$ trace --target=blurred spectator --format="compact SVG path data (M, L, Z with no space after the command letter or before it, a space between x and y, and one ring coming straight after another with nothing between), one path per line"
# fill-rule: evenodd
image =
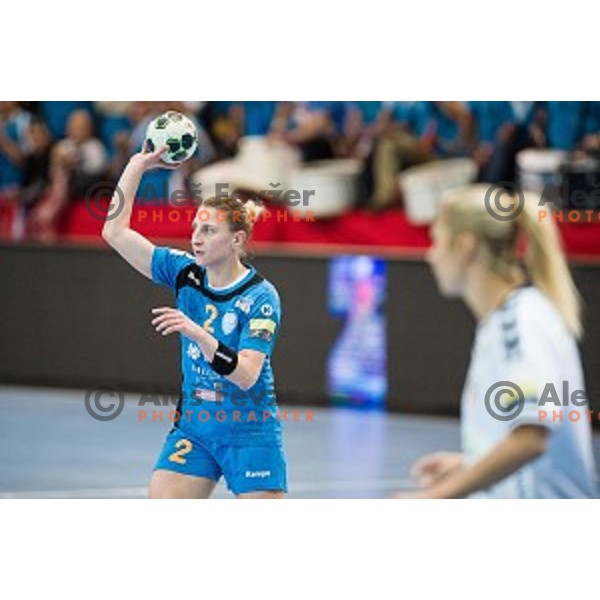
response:
M398 174L405 169L435 159L468 155L471 149L474 131L473 118L466 104L462 102L401 102L386 102L374 127L375 139L372 154L367 158L361 182L368 205L375 210L382 210L398 201L400 195L397 179Z
M105 176L108 164L106 151L101 141L94 136L93 122L90 113L84 110L77 110L69 116L67 127L67 137L59 142L52 151L48 194L33 211L29 223L32 233L43 239L52 239L56 234L57 220L71 199L83 197L92 184Z
M580 148L586 135L593 132L593 103L584 101L547 101L538 103L542 113L540 127L542 135L537 137L536 142L540 145L554 149L570 151Z
M38 117L34 117L26 131L27 149L24 157L23 168L23 176L21 196L21 202L28 209L34 206L42 196L46 188L49 178L51 154L53 143L49 130L43 120Z
M517 130L517 122L511 102L507 101L475 101L468 104L474 119L476 141L473 156L480 170L479 180L493 183L503 181L507 181L511 174L514 157L511 149Z
M362 194L371 209L382 210L398 201L399 195L397 176L405 168L429 161L434 157L431 136L427 137L428 129L428 115L423 109L422 103L403 101L384 103L375 121L371 127L373 139L372 151L366 158L361 181Z
M527 127L531 124L537 103L534 101L510 101L511 108L515 122L518 127Z
M26 132L32 116L21 109L17 101L1 101L0 106L0 197L6 200L16 201L18 198L23 175L22 170L25 150L27 142L26 137Z
M268 189L270 184L284 185L292 167L297 167L300 161L297 150L286 139L286 134L295 102L249 101L245 102L235 101L228 106L227 118L229 119L228 132L230 142L235 145L235 153L207 167L198 169L192 176L194 187L197 191L202 184L202 195L208 197L217 193L217 186L224 183L239 193L253 194Z
M93 114L93 103L90 101L40 101L38 104L38 110L40 115L46 123L53 138L58 140L64 138L67 133L67 123L72 113L77 110L85 110Z
M386 103L382 101L356 101L352 102L349 102L349 110L357 110L365 128L369 128L375 125Z
M131 125L129 114L133 102L129 101L97 101L93 103L97 119L98 129L98 133L100 138L112 158L117 154L117 148L124 134L126 136L131 132Z
M43 120L38 117L33 117L25 133L25 145L26 149L23 154L21 187L19 195L19 204L15 208L11 231L11 239L20 240L26 235L26 224L28 215L37 203L43 196L48 184L50 159L53 142L48 129Z
M354 101L348 103L348 113L346 129L346 135L349 155L361 159L366 159L372 151L374 137L377 133L377 129L381 114L385 104L391 104L380 101Z
M347 154L347 145L345 137L348 108L348 103L340 101L307 101L296 103L292 116L292 129L280 135L287 143L297 147L300 151L304 162L332 159L337 156L343 156Z
M418 119L421 123L420 128L426 122L426 129L423 133L424 138L431 140L431 148L438 157L451 157L468 156L472 149L474 129L474 120L467 103L456 101L437 101L435 102L420 102L416 103L420 113Z
M600 153L600 102L598 101L588 102L589 106L587 112L587 120L585 130L585 136L583 137L581 145L583 150L596 154Z
M232 114L233 106L237 103L230 101L214 101L205 103L199 115L200 121L209 136L217 158L220 159L230 158L235 154L237 142L239 138L239 126L235 123L235 119Z
M282 119L284 119L285 108L281 102L271 101L243 101L241 102L234 102L230 108L230 112L237 134L238 139L245 136L266 136L273 132L278 126Z
M522 149L528 146L542 145L541 132L537 133L536 129L541 117L540 103L535 101L511 101L510 103L516 128L516 142L518 149Z
M480 181L495 182L504 181L513 183L517 181L516 157L518 153L527 148L545 146L545 137L543 132L544 122L544 114L540 106L540 102L530 101L509 101L512 114L512 134L510 127L500 126L492 154L486 165L480 159L479 163L482 167L479 177ZM488 104L497 104L497 102L491 102ZM476 153L475 158L479 158Z

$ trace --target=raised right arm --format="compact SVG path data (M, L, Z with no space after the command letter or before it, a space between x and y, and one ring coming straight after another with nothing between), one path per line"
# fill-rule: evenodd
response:
M130 222L134 200L142 176L147 169L163 165L159 158L165 148L161 148L152 153L139 153L132 156L122 174L112 200L112 205L117 212L113 215L110 210L103 228L102 235L106 242L120 254L129 264L146 277L151 278L152 256L155 248L154 244L137 232L131 229Z

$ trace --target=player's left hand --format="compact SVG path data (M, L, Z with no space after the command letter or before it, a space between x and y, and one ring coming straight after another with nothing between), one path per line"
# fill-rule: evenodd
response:
M188 317L181 311L177 309L169 307L160 307L152 309L152 313L156 316L152 320L152 324L158 332L165 336L175 332L180 333L190 338L197 337L202 328Z

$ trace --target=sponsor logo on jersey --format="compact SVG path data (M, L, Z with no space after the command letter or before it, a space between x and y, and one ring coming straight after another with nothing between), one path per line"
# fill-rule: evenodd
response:
M191 368L192 372L198 375L203 378L213 380L218 377L212 369L206 368L192 364Z
M269 304L265 304L263 305L262 305L260 310L263 315L267 317L272 315L274 311L273 306Z
M250 319L249 324L250 330L265 330L271 333L275 333L276 323L271 319Z
M223 333L227 335L231 334L235 329L238 323L238 318L236 313L232 311L227 311L224 315L222 319L221 325Z
M186 353L192 360L196 360L200 357L201 353L201 351L198 346L194 343L190 343L188 346Z
M218 390L200 389L196 389L193 393L194 397L199 400L207 402L211 402L222 403L224 399L224 394Z
M193 281L196 285L200 286L200 282L199 280L194 273L190 271L188 274L188 278Z
M247 297L243 297L238 299L235 304L235 308L239 308L243 313L248 314L251 308L254 303L254 299Z
M250 337L261 339L268 342L271 340L276 328L276 322L270 319L252 319L249 321Z

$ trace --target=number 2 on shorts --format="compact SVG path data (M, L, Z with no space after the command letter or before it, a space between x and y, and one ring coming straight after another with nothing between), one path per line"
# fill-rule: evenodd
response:
M187 454L192 450L192 444L189 440L185 439L181 439L175 445L178 450L169 456L169 460L178 464L185 465L188 460L183 457Z

